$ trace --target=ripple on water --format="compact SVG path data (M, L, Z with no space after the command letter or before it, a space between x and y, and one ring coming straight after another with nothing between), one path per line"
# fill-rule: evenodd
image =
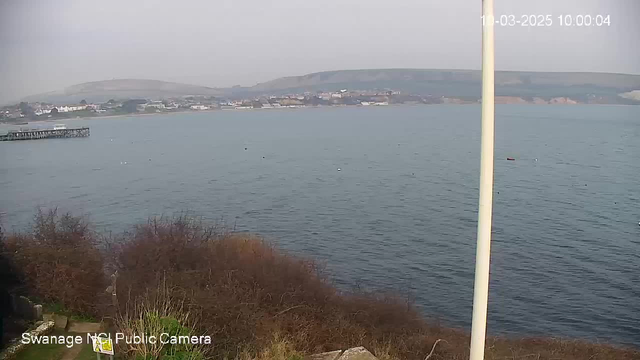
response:
M337 285L350 289L355 284L393 291L411 288L417 304L428 316L456 326L468 327L471 315L478 185L479 106L332 109L271 115L264 112L223 112L214 119L200 114L182 114L171 117L123 118L116 124L104 118L86 122L100 129L100 137L89 137L86 142L59 142L61 147L39 152L39 156L21 160L28 151L42 148L43 142L0 144L3 160L0 164L0 208L9 227L27 226L36 205L47 204L91 214L91 219L104 228L117 231L154 213L167 215L184 210L213 219L228 218L239 229L263 234L289 251L324 259ZM515 155L517 162L496 161L489 327L490 333L567 336L640 345L640 271L640 216L637 205L640 201L640 142L632 134L640 134L640 108L587 106L549 107L519 105L496 107L496 160ZM199 130L167 151L165 140L180 132L174 121ZM81 154L75 162L51 164L70 153ZM106 156L95 144L114 139Z

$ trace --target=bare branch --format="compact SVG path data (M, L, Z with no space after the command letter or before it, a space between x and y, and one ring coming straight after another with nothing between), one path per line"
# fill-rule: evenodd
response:
M426 357L425 360L426 360L430 359L433 354L435 349L437 345L440 341L444 341L441 339L437 339L434 343L430 352Z

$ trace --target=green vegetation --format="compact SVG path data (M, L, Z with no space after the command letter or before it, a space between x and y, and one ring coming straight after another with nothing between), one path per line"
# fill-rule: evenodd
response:
M133 99L125 101L124 101L121 106L122 110L127 113L135 113L137 110L137 106L141 104L145 104L147 100L141 99Z
M81 322L97 322L98 320L93 316L86 314L80 314L72 311L66 308L62 304L58 303L46 303L46 302L42 304L43 306L43 313L51 313L61 315L68 316L70 320Z
M476 70L416 69L365 69L331 71L279 78L249 87L236 87L221 89L151 80L129 79L121 79L90 82L71 86L62 90L28 97L23 101L31 102L42 101L56 103L76 103L82 100L93 102L103 102L114 97L120 99L145 98L179 98L191 95L214 96L236 96L245 95L250 98L267 93L274 95L288 93L302 93L306 91L335 91L341 89L393 89L413 94L456 97L471 96L480 97L481 72ZM541 72L496 71L496 95L511 96L562 97L587 96L591 94L602 95L606 101L619 101L617 94L640 89L640 75L598 73Z
M187 217L152 219L119 236L97 237L83 220L68 215L59 215L54 212L38 213L32 234L10 234L6 240L7 247L2 254L17 270L24 291L53 303L64 304L62 308L114 319L109 331L130 334L156 334L162 332L211 337L211 345L193 346L171 345L145 346L119 344L116 351L123 360L223 359L298 360L305 354L364 346L383 360L422 360L434 349L432 359L462 360L468 358L469 336L465 331L446 328L427 322L410 303L395 296L358 291L348 293L336 289L328 279L321 265L311 259L290 256L259 237L230 233L223 228L211 226ZM580 341L548 338L515 338L488 337L486 360L506 359L623 360L640 359L638 350ZM104 290L108 282L106 275L117 271L117 306L111 306L111 298ZM41 277L54 286L43 287Z
M67 349L65 345L59 344L49 344L45 345L41 344L27 346L23 351L19 352L15 358L15 360L31 360L35 359L42 360L59 360Z
M96 358L96 354L93 350L91 344L84 344L80 352L75 358L74 360L95 360Z
M480 97L481 72L477 70L396 69L369 69L365 70L347 70L331 71L280 78L243 89L246 93L256 93L273 92L280 93L310 91L333 91L341 89L394 89L409 93L454 97L471 96ZM571 97L578 95L599 94L609 96L615 101L618 93L640 88L640 75L597 73L539 72L497 71L495 79L496 83L496 95L510 96Z
M88 102L104 102L110 99L155 98L160 98L181 97L191 95L200 95L217 96L223 92L218 89L194 85L144 79L115 79L102 81L88 82L70 86L60 90L29 96L22 101L35 102L43 101L56 104L61 103L72 104L77 103L84 99Z
M16 355L15 360L59 360L63 358L65 354L71 351L71 348L69 348L63 344L35 344L27 347ZM96 356L90 344L83 343L82 345L73 345L76 346L81 346L82 348L79 353L75 356L74 360L95 360ZM83 342L85 338L84 334L74 334L60 331L56 331L48 335L55 336L76 336L80 335L83 336Z
M135 303L127 305L127 310L117 316L116 327L127 338L132 338L137 335L153 336L157 339L161 339L162 334L168 337L191 336L195 334L196 330L193 326L188 326L194 321L184 303L174 297L170 289L164 284L156 291L148 292ZM203 345L185 344L165 344L158 342L154 344L145 344L124 346L119 349L128 358L139 360L203 360Z

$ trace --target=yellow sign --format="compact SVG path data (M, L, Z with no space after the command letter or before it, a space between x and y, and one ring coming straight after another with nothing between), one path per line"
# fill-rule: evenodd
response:
M92 336L92 341L93 345L92 345L94 352L99 353L111 355L114 355L113 344L112 339L103 337L94 336L93 338Z

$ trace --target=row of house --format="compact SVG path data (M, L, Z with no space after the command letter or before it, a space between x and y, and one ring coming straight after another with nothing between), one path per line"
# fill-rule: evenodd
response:
M72 105L55 105L36 103L32 105L35 114L39 116L45 114L49 114L55 109L60 113L65 113L77 111L88 110L96 110L100 109L100 105L96 104Z
M121 101L111 100L102 104L87 103L83 100L80 104L55 105L44 103L29 103L26 111L23 103L0 109L0 118L16 118L34 115L38 116L49 116L54 110L58 113L70 113L80 111L90 111L96 113L105 113L140 112L162 112L178 110L190 110L199 111L215 109L247 109L262 108L266 109L279 108L292 108L310 106L328 106L359 105L363 106L378 105L388 105L393 95L400 94L396 91L383 91L351 90L343 89L338 91L306 92L296 94L276 95L266 95L252 98L236 99L224 99L207 96L190 96L157 100L132 99Z

